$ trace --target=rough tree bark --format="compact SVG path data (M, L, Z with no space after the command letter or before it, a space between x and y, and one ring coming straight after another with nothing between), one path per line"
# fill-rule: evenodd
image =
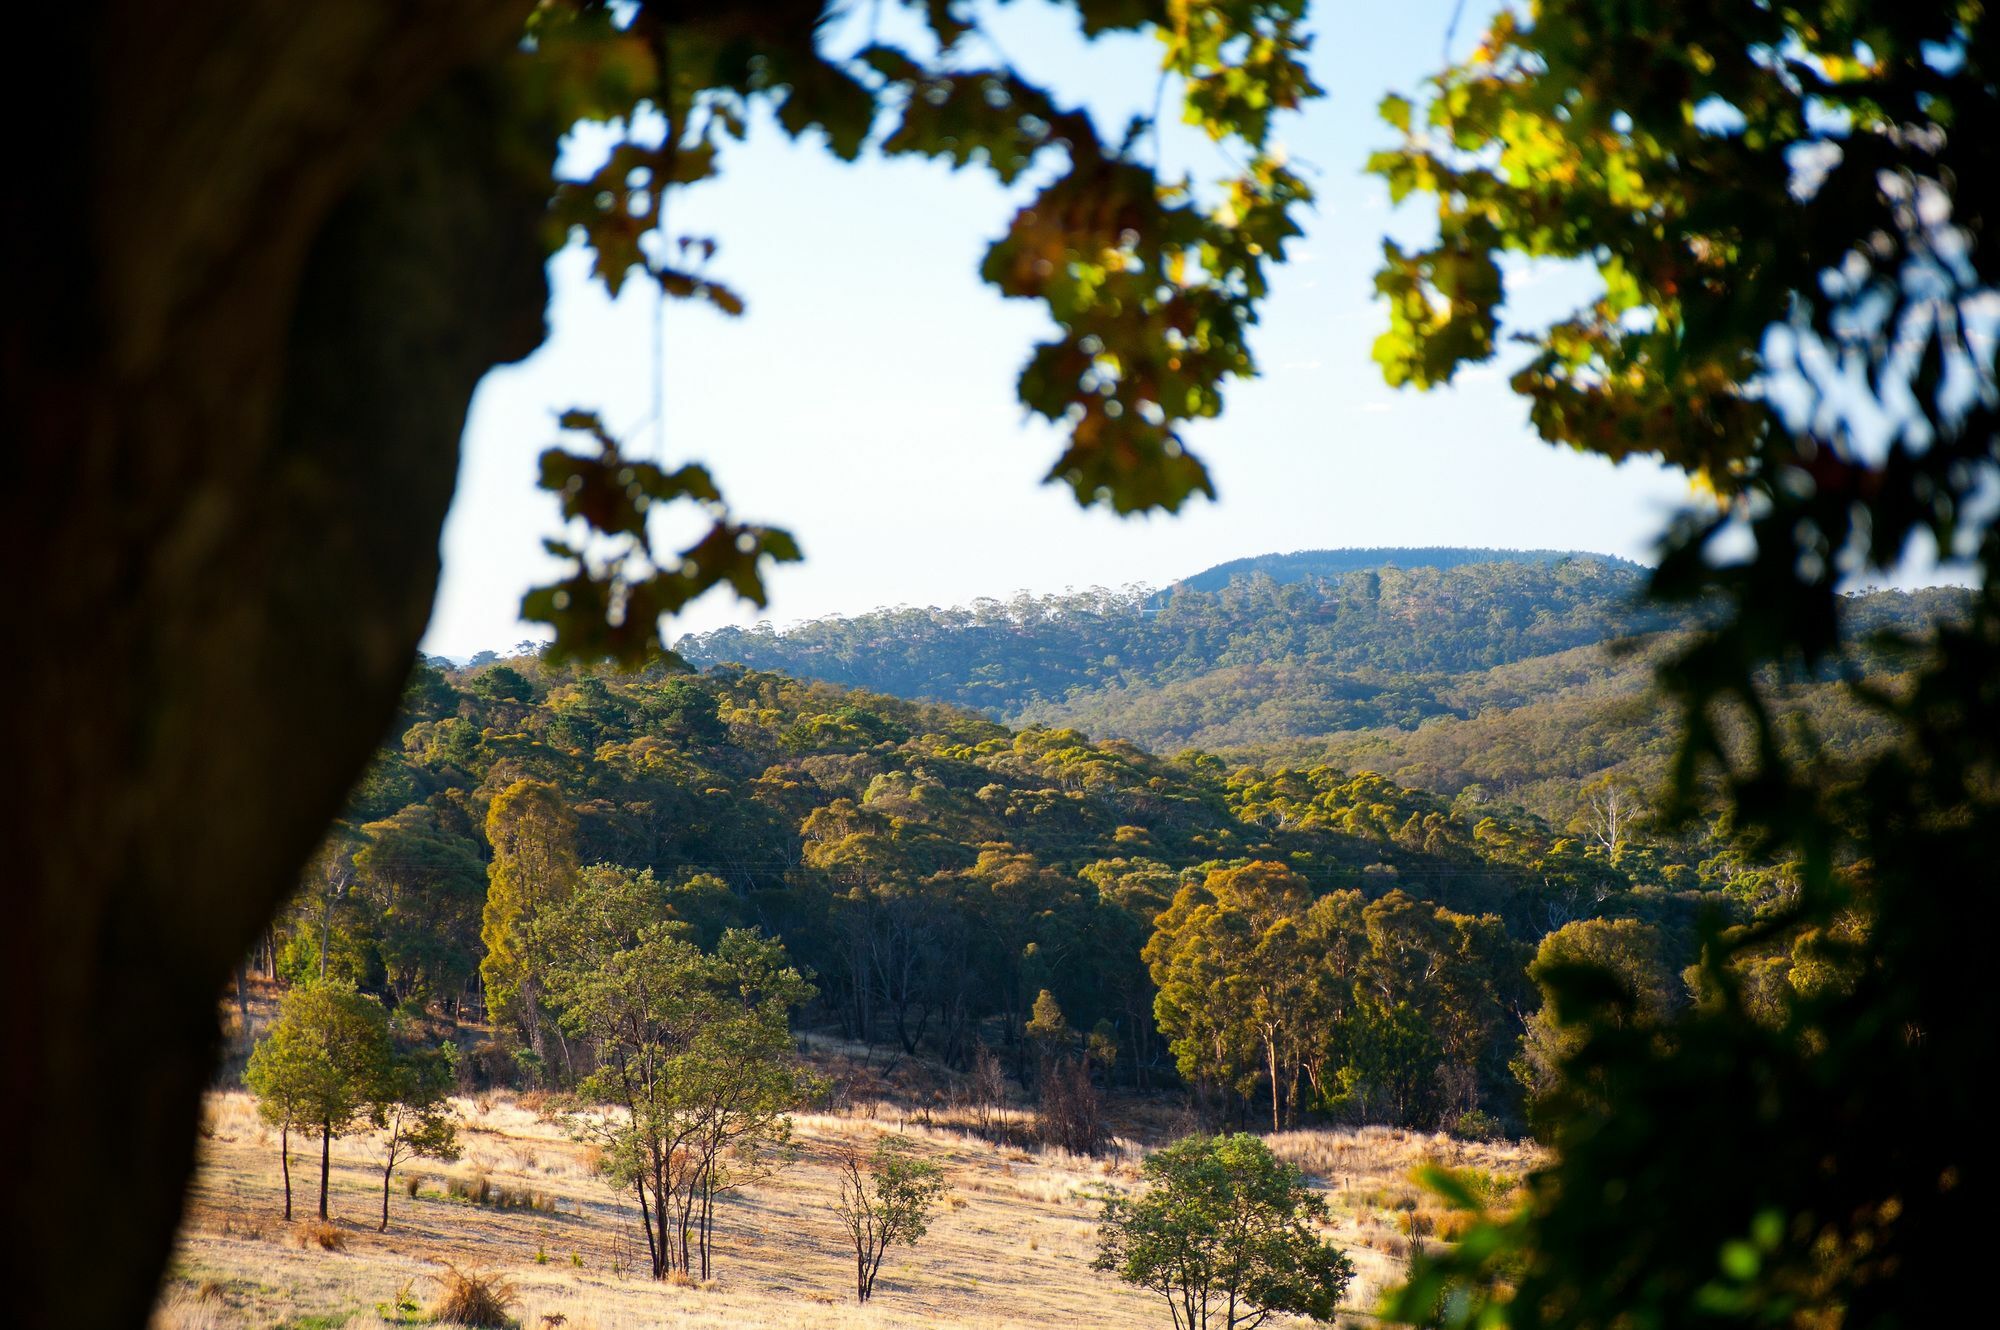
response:
M17 1155L8 1186L36 1216L0 1249L10 1318L22 1325L142 1325L180 1213L201 1090L212 1073L221 987L328 823L389 718L430 608L464 412L481 374L537 345L545 300L541 228L549 158L522 160L522 137L496 91L526 0L297 5L268 0L41 7L17 16L15 47L67 83L10 81L11 124L35 135L35 169L0 200L8 298L0 322L8 479L0 489L0 554L12 580L2 741L30 773L0 812L0 832L14 856L0 941L0 1007L13 1013L0 1115Z

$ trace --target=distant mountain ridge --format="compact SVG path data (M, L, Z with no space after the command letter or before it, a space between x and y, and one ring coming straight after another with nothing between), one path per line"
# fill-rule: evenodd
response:
M1237 578L1262 573L1282 584L1384 567L1449 569L1476 563L1553 564L1572 559L1594 560L1636 572L1645 572L1644 566L1618 557L1583 551L1543 549L1525 550L1466 547L1380 547L1303 550L1250 556L1220 563L1173 583L1171 587L1217 592Z

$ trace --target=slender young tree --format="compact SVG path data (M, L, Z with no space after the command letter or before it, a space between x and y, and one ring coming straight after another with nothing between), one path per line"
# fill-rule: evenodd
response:
M293 1218L293 1192L290 1165L290 1135L296 1130L305 1130L312 1121L309 1090L317 1072L307 1044L295 1037L278 1038L275 1029L255 1044L247 1065L245 1083L255 1097L260 1116L279 1130L284 1194L284 1220L289 1223Z
M383 1171L381 1220L377 1231L386 1232L389 1225L389 1205L394 1171L400 1162L419 1157L454 1161L461 1154L457 1133L457 1116L448 1098L452 1080L451 1062L443 1050L414 1050L392 1057L376 1090L372 1110L376 1126L384 1133L382 1152Z
M949 1189L941 1166L920 1156L900 1137L884 1135L866 1154L856 1145L840 1150L835 1157L839 1186L835 1208L849 1234L855 1258L857 1301L865 1304L870 1299L888 1248L898 1244L913 1246L927 1234L934 1213Z

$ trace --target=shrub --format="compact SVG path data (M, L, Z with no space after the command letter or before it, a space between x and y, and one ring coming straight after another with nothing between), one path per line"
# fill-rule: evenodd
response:
M1480 1216L1467 1211L1451 1211L1437 1215L1435 1221L1435 1238L1445 1242L1457 1242L1482 1220Z
M1043 1143L1081 1155L1095 1154L1103 1146L1105 1135L1102 1098L1091 1077L1088 1062L1082 1059L1045 1060L1039 1080L1040 1099L1036 1122L1037 1132Z
M511 1053L504 1043L488 1040L476 1044L467 1055L458 1062L460 1088L469 1091L485 1090L512 1084L515 1068Z
M1475 1109L1458 1115L1449 1125L1450 1134L1461 1139L1487 1141L1499 1139L1504 1133L1502 1125L1497 1118L1481 1110Z
M1003 1111L1007 1095L1006 1075L998 1057L982 1042L976 1045L969 1074L964 1087L965 1103L971 1108L976 1129L983 1135L992 1136L1003 1119Z
M398 1289L393 1299L387 1303L377 1303L376 1310L379 1318L387 1323L400 1324L411 1320L423 1311L413 1292L414 1281L406 1281Z
M447 1265L443 1274L438 1277L442 1286L441 1297L430 1309L432 1320L484 1330L510 1330L514 1323L508 1311L518 1303L518 1293L512 1282L499 1274L464 1271L453 1265Z
M292 1233L298 1246L307 1249L317 1248L331 1253L345 1250L345 1236L342 1230L328 1221L314 1220L299 1224Z
M554 1214L558 1208L558 1197L526 1186L516 1187L495 1183L487 1174L479 1173L469 1177L451 1176L446 1183L447 1195L477 1205L500 1209L527 1209Z

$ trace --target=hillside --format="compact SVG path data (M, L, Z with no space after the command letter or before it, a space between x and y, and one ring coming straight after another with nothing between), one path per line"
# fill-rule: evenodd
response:
M1170 754L1191 747L1237 760L1330 763L1351 770L1380 770L1405 784L1453 795L1472 785L1563 826L1578 812L1583 787L1611 777L1643 787L1657 780L1672 742L1670 719L1650 693L1652 665L1693 619L1641 602L1645 570L1622 560L1559 551L1387 550L1306 551L1223 563L1157 593L1143 588L981 602L963 609L895 609L811 622L784 631L731 629L682 639L676 649L697 665L733 662L918 699L955 702L1009 724L1065 727ZM1960 591L1935 589L1851 596L1847 607L1856 639L1884 629L1915 630L1963 605ZM1790 704L1814 716L1835 743L1866 743L1880 728L1838 685L1805 683L1789 689ZM1898 668L1876 657L1872 669Z
M447 1266L502 1271L519 1286L521 1325L611 1327L668 1317L687 1326L844 1324L840 1230L826 1213L839 1149L892 1130L943 1168L960 1199L855 1324L1146 1324L1158 1311L1090 1271L1091 1226L1105 1191L1132 1187L1138 1152L1205 1126L1262 1126L1334 1206L1326 1236L1357 1251L1356 1311L1397 1273L1411 1243L1459 1231L1415 1196L1407 1172L1429 1157L1473 1165L1503 1189L1528 1156L1513 1145L1547 1092L1554 1018L1533 967L1572 948L1611 944L1661 1013L1682 1007L1701 914L1750 920L1790 888L1791 873L1710 832L1656 834L1629 803L1568 828L1465 784L1448 795L1326 761L1233 765L1196 751L1165 759L1127 742L736 666L609 675L522 655L469 670L416 669L399 718L337 827L236 982L233 1061L221 1074L162 1328L405 1324ZM1566 695L1577 705L1630 706L1641 660L1607 657L1596 642L1553 649L1634 611L1604 589L1625 571L1573 561L1351 573L1334 583L1241 582L1142 619L1213 628L1225 656L1284 634L1360 679L1396 660L1428 662L1420 694L1465 715L1344 735L1428 735ZM466 1152L457 1164L408 1161L388 1197L400 1227L381 1239L366 1226L384 1194L365 1115L335 1144L331 1231L271 1217L310 1160L275 1178L274 1135L232 1088L249 1084L267 1114L287 1103L265 1055L292 1021L340 1004L448 1094ZM636 1263L632 1151L652 1139L654 1219L721 1179L699 1224L722 1260L716 1280ZM675 1154L643 1133L701 1122L761 1123L738 1176L723 1154ZM636 1101L627 1068L670 1047L676 1072L658 1086L768 1099ZM1468 588L1541 586L1552 578L1568 614L1533 613L1523 595L1476 598ZM1757 984L1789 983L1796 955L1755 956ZM1250 974L1287 996L1276 1009L1246 1001ZM1378 631L1315 636L1343 615ZM1557 752L1530 756L1530 772L1557 769ZM1327 609L1288 620L1273 605Z
M736 663L907 697L956 703L1011 723L1069 724L1166 752L1192 744L1215 749L1238 749L1381 725L1409 727L1452 710L1439 689L1465 674L1672 626L1674 620L1638 600L1643 574L1634 566L1592 555L1472 562L1487 551L1437 551L1466 560L1450 566L1378 566L1321 574L1323 555L1283 557L1268 567L1237 574L1216 590L1199 588L1229 564L1158 594L1142 588L978 602L965 609L894 609L803 624L786 631L726 629L676 642L677 651L697 665Z
M1431 1127L1471 1112L1518 1123L1521 1089L1509 1065L1533 1001L1523 967L1544 934L1583 917L1631 920L1673 973L1692 958L1693 920L1701 908L1754 909L1765 879L1718 844L1623 830L1577 833L1474 793L1455 799L1323 764L1231 767L1208 755L1165 760L1129 744L1050 727L1013 730L965 711L735 668L634 678L583 674L523 658L471 672L418 671L398 725L318 861L252 961L253 971L285 981L326 974L350 981L391 1008L474 1022L488 1015L481 969L501 858L518 839L561 847L537 872L577 899L624 900L684 927L702 948L740 927L777 939L817 988L798 1015L806 1028L967 1067L980 1045L1002 1050L1017 1081L1032 1070L1024 1029L1044 997L1105 1057L1107 1089L1140 1091L1206 1077L1238 1094L1258 1084L1260 1062L1215 1071L1155 1001L1165 959L1145 952L1164 914L1195 891L1263 890L1370 975L1370 994L1453 1029L1448 1051L1414 1047L1392 1105L1368 1100L1384 1070L1355 1067L1356 1102L1328 1093L1329 1110L1356 1120ZM532 1085L570 1072L494 1048L477 1075ZM1366 1044L1329 1046L1325 1084ZM1331 1039L1363 1006L1323 1022ZM1347 991L1359 979L1343 973L1324 991Z

